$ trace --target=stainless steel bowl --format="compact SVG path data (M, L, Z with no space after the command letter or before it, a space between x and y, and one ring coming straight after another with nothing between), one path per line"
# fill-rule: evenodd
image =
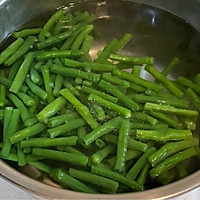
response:
M162 68L175 56L181 57L180 67L171 74L171 78L181 75L192 76L200 71L200 39L199 35L200 29L200 0L188 0L184 1L180 0L131 0L127 1L117 0L105 0L92 1L80 3L78 0L13 0L0 0L0 41L3 41L10 33L23 25L30 20L40 15L46 16L58 7L68 5L65 10L87 10L96 14L98 19L96 24L102 34L95 39L91 55L95 55L97 49L102 48L107 41L114 37L120 37L123 33L128 32L133 33L134 36L132 42L124 49L125 53L131 55L154 56L157 67ZM16 169L12 167L4 161L0 160L0 176L18 186L35 194L52 199L145 199L167 199L187 192L200 186L200 171L195 172L189 176L181 180L162 187L152 189L142 192L112 195L95 194L85 194L60 188L49 179L34 169L28 166ZM35 25L41 22L34 22ZM34 24L29 23L29 27Z

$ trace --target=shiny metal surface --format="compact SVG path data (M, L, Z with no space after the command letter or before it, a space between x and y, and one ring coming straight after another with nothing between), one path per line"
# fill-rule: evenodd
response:
M171 78L181 75L186 75L190 77L200 71L200 39L198 31L200 31L200 0L188 0L184 1L180 0L132 0L127 1L117 0L107 0L107 2L102 0L86 2L80 4L77 0L72 1L66 0L0 0L0 41L7 37L12 31L17 29L28 21L39 15L51 12L56 8L70 3L70 7L65 7L66 11L85 10L95 13L98 17L96 24L101 34L95 39L91 54L94 56L99 48L103 48L104 44L114 37L121 37L126 31L134 34L132 42L125 48L123 53L130 55L134 55L151 56L155 57L155 62L158 67L164 68L175 55L181 58L180 66L171 74ZM166 186L149 190L142 192L113 195L94 195L75 192L60 188L47 177L30 167L21 168L17 170L11 167L5 162L0 160L0 175L15 184L33 193L52 199L137 199L167 199L181 194L200 186L200 171L194 173L186 178ZM157 8L161 8L175 15L170 14ZM176 15L187 21L180 20ZM148 74L143 73L146 79Z

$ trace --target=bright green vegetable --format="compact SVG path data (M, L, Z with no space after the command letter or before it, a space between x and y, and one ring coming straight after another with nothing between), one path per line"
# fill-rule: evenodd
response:
M31 64L33 60L33 54L31 53L29 53L25 58L18 71L15 77L9 90L11 92L15 93L19 92L20 88L22 85L25 79L30 68Z
M89 94L94 94L99 96L105 99L114 103L117 103L118 99L117 98L102 92L92 88L86 86L82 86L81 89L82 92Z
M69 137L64 137L51 139L49 138L39 138L24 140L20 142L20 146L21 148L32 147L49 147L63 145L64 145L68 146L73 145L71 146L76 145L77 138L76 136L73 136Z
M4 64L7 66L11 66L13 63L19 59L29 51L31 46L33 45L36 38L35 36L28 36L28 37L25 41L13 55L6 60Z
M166 159L162 162L152 169L150 171L150 175L153 179L154 178L167 171L171 169L176 166L176 165L184 160L193 156L197 155L197 150L196 152L195 148L190 148L186 150L185 150L174 155Z
M5 106L6 102L6 87L2 84L0 84L0 107L1 107ZM6 77L5 72L4 70L1 70L0 73L3 77Z
M44 130L46 127L45 125L41 123L38 123L30 127L28 127L24 129L20 130L16 132L12 135L9 138L9 139L11 143L12 144L13 144L22 140L28 137L36 135Z
M116 191L118 187L118 182L112 180L107 178L105 178L101 176L97 175L84 171L79 170L72 168L70 168L69 171L69 175L80 180L88 183L92 183L93 184L107 189L111 191L112 192L116 192Z
M110 54L110 59L126 63L128 63L136 65L141 65L145 64L149 65L153 64L153 58L151 57L140 57L142 58L138 57L135 57L123 56L115 54Z
M113 85L108 82L107 82L103 80L101 80L98 85L101 88L107 92L108 92L114 96L115 96L120 100L128 107L133 111L139 110L139 108L140 108L138 104L129 98L125 95Z
M43 28L34 28L30 29L24 29L20 31L17 31L12 34L13 36L13 37L17 38L24 37L32 35L36 35L40 33L42 29Z
M37 156L41 156L47 159L50 159L60 161L66 162L74 165L81 166L86 166L89 158L84 155L73 153L60 152L58 151L42 148L33 148L32 153Z
M185 130L171 129L161 131L157 130L136 130L136 138L142 140L149 140L162 141L166 142L167 141L173 141L184 140L188 140L192 138L192 132L189 130Z
M72 189L76 191L87 193L97 193L97 192L85 184L70 176L66 173L63 171L59 169L55 169L50 172L50 177L57 181L59 183L67 187L68 188Z
M139 159L129 171L126 176L127 178L131 180L135 180L137 176L142 169L145 165L147 162L148 157L154 152L156 151L155 147L152 147L148 149Z
M41 122L47 123L47 120L53 116L65 106L67 102L66 101L64 97L58 97L58 98L54 100L54 101L49 104L42 110L36 115L38 120Z
M90 94L88 98L89 101L93 101L101 104L101 105L113 110L118 112L118 113L122 115L126 118L130 118L131 116L131 112L130 110L116 104L101 97L94 94Z
M16 107L20 110L20 114L23 121L24 121L29 118L30 118L30 114L29 114L28 110L21 100L16 96L15 95L10 93L9 95L8 93L8 97Z
M68 101L74 105L77 111L85 120L91 127L92 128L94 129L98 127L98 124L93 117L87 107L80 102L68 89L64 89L60 91L60 94L64 96Z
M166 105L162 105L158 104L150 103L147 102L144 107L144 110L151 111L158 111L166 113L174 114L187 117L197 117L198 115L198 111L194 110L190 110L178 108L171 106Z
M110 64L106 64L91 62L80 62L68 59L65 59L65 64L67 67L82 68L89 68L93 71L99 71L99 72L103 71L107 72L111 71L116 68L115 65Z
M137 141L131 138L129 138L128 141L128 149L132 149L144 152L148 149L148 145L144 143ZM102 137L101 138L107 142L115 144L118 144L118 141L117 136L109 134L107 134Z
M45 24L39 35L39 39L40 41L44 41L45 37L45 35L51 28L60 18L60 17L64 15L64 14L63 10L58 10L57 12L53 14L50 18Z
M129 187L134 190L139 191L143 189L143 187L142 186L138 184L134 181L128 179L122 175L118 173L112 171L106 168L100 167L92 166L91 172L98 175L106 177L123 184Z
M122 171L126 170L125 169L125 160L128 144L128 142L130 131L131 126L129 121L127 120L123 120L121 123L119 130L118 144L117 149L117 153L115 165L115 170Z
M51 51L40 51L34 52L34 57L38 60L52 59L55 58L76 58L81 56L85 53L84 52L77 50L76 51L70 50L55 50Z
M49 128L55 127L69 121L73 119L75 119L79 118L79 114L75 111L61 115L53 117L48 120L48 127L51 127Z
M181 90L177 88L175 84L173 84L173 82L168 79L161 73L152 65L147 65L145 68L145 70L152 74L156 79L156 80L160 82L174 95L179 98L181 98L185 95L184 94Z
M17 39L4 50L1 52L0 57L0 65L6 61L9 57L13 55L24 42L25 41L21 38L19 38Z
M69 77L77 78L77 77L88 80L89 81L96 83L97 82L100 80L100 75L98 74L93 73L89 72L85 72L77 69L67 68L61 67L56 65L52 65L50 69L51 72L62 75Z
M120 122L121 122L121 118L119 117L117 117L105 123L100 126L99 126L91 132L89 133L85 136L81 138L80 137L80 141L86 145L88 145L95 141L95 140L108 133L112 131L119 126Z
M154 166L158 164L158 163L162 161L166 158L172 155L188 148L189 148L193 147L198 146L198 139L194 139L190 140L177 142L174 142L168 143L164 145L159 149L151 155L148 158L148 159L152 166Z
M91 160L93 164L98 164L111 153L113 153L114 149L115 148L111 145L109 145L107 146L91 155Z
M46 100L48 97L47 93L45 92L47 91L45 91L31 81L30 78L26 78L26 80L25 80L27 85L28 85L31 91L43 100Z
M179 63L180 59L176 57L174 57L169 64L162 72L163 75L166 76L167 76L172 69Z
M94 26L92 25L88 25L83 28L83 29L76 38L71 47L72 50L78 50L83 42L86 35L88 35L94 28Z
M152 90L158 92L162 90L162 86L161 86L157 84L146 80L136 76L127 72L120 70L115 70L117 69L113 70L113 74L118 77L132 82L139 85Z
M57 126L53 128L47 130L47 132L50 138L53 138L68 132L78 128L84 125L85 125L85 123L84 119L80 118L75 118L77 119L73 119L68 122L66 122L66 123L59 126Z

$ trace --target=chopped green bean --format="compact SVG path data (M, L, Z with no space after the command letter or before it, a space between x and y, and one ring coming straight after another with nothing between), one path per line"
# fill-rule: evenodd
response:
M28 164L40 170L41 171L46 173L49 174L52 168L52 167L40 161L32 161L28 162Z
M83 68L91 68L91 70L96 71L103 71L107 72L111 71L116 68L115 65L111 64L98 63L92 62L80 62L68 59L65 59L65 65L68 67Z
M34 99L26 94L27 93L19 92L18 91L17 95L23 102L26 106L31 106L35 105L35 99Z
M195 108L200 112L200 98L193 89L189 88L187 89L186 90L186 94L191 101Z
M147 158L153 167L159 163L164 160L168 157L183 150L193 147L198 146L198 142L199 143L198 139L190 139L192 140L176 142L167 143L164 145L159 149Z
M41 77L39 73L34 67L35 66L31 66L30 71L30 78L33 83L36 84L40 85L42 82L42 81Z
M92 166L91 171L93 173L104 177L109 178L125 185L129 187L134 190L139 191L143 190L143 187L142 186L138 184L134 181L128 179L122 175L118 173L112 171L104 167Z
M82 86L81 89L82 92L89 94L94 94L99 96L105 99L114 103L117 103L118 99L117 98L107 94L100 91L86 86Z
M8 93L8 97L16 107L20 110L20 114L23 121L23 123L26 119L30 118L30 115L26 107L23 103L18 97L13 94L10 93L9 95Z
M13 63L19 59L28 52L31 46L33 45L36 38L35 36L28 36L28 37L25 41L14 54L5 61L5 65L7 66L11 66Z
M13 144L22 140L28 137L36 135L44 130L47 127L44 124L40 123L36 123L36 124L30 127L28 127L24 129L20 130L16 132L11 136L9 137L11 144Z
M8 75L8 79L12 81L14 80L14 78L16 75L23 61L23 58L18 59L15 63L14 62L10 69L10 71Z
M64 89L60 91L60 94L66 98L70 103L74 105L77 111L85 120L91 127L93 129L97 128L98 127L98 123L95 120L90 112L87 107L80 102L68 89Z
M133 111L139 110L139 105L125 95L113 85L108 82L107 82L103 80L101 80L98 85L101 88L107 92L108 92L113 95L117 97L119 99L128 107Z
M88 35L94 28L94 26L92 25L87 25L87 27L86 25L78 35L74 41L71 47L72 50L78 50L82 44L86 35Z
M58 10L57 12L53 14L50 18L45 24L43 27L44 28L40 31L39 38L40 41L44 41L45 39L45 35L51 28L60 18L60 17L64 15L64 11L62 10Z
M182 98L184 95L184 93L176 87L176 85L162 74L152 65L147 65L145 68L145 70L152 74L156 79L157 80L163 84L172 94L179 98Z
M126 118L130 118L131 116L131 112L130 110L116 104L103 98L99 96L94 94L90 94L88 98L89 101L93 101L99 103L104 106L115 111L116 111L122 115Z
M111 153L113 153L114 149L115 148L111 145L107 145L107 146L91 155L91 160L93 164L98 164Z
M41 122L47 123L47 120L51 117L53 116L65 106L67 102L66 101L64 97L58 97L58 98L54 100L54 101L49 104L42 110L36 115L37 119Z
M68 188L72 189L76 191L87 193L97 193L97 192L88 186L74 178L70 176L62 170L58 169L55 169L50 171L50 177L52 178L62 185L66 186Z
M52 36L45 40L38 43L37 44L37 48L40 50L47 47L51 46L63 41L64 40L70 37L73 33L73 32L74 31L70 30L59 34L55 36Z
M95 140L112 131L118 127L121 121L121 117L115 117L117 118L112 118L114 119L107 121L109 122L106 122L95 129L91 132L89 133L85 136L81 138L80 137L80 141L86 145L88 145L95 141Z
M98 58L94 61L100 63L104 63L109 57L110 53L114 53L112 52L117 50L115 49L119 47L117 45L120 43L115 39L112 40L105 46L100 55L98 55Z
M161 120L166 123L170 126L176 128L180 127L179 126L179 123L175 120L169 116L166 115L166 114L159 112L151 111L147 111L148 113L149 114L154 117Z
M61 90L64 79L64 77L58 74L59 75L56 75L55 81L55 85L53 91L53 95L57 97L58 95L59 97L59 91Z
M171 169L184 160L193 156L197 155L197 150L196 152L195 148L190 148L186 150L185 150L174 155L166 159L162 162L152 169L150 171L150 175L153 179L154 178L167 171Z
M154 147L152 147L148 149L139 159L133 166L129 171L126 176L128 178L126 179L135 180L139 173L140 172L147 162L147 160L150 155L156 151L156 148Z
M148 149L148 145L144 143L137 141L131 138L129 138L128 141L128 149L132 149L144 152ZM100 138L102 139L109 143L117 144L118 141L117 136L109 134L106 135L104 135L104 136Z
M157 84L146 80L129 73L125 71L114 69L112 73L116 76L123 79L127 80L144 87L148 89L150 89L157 92L161 91L163 88L163 87Z
M41 68L42 76L43 76L43 80L45 88L47 95L47 99L49 104L50 103L54 101L54 97L52 92L52 88L50 82L50 77L49 66L51 66L51 62L48 62L46 65Z
M19 92L20 88L22 85L25 79L30 68L31 64L33 60L33 54L31 53L29 53L25 58L18 71L15 77L9 90L11 92L15 93Z
M73 112L68 113L53 117L49 119L48 120L48 127L52 128L62 124L69 121L73 119L79 118L79 114L77 112L73 111Z
M174 114L182 116L191 117L197 117L198 115L198 111L194 110L183 109L174 107L173 106L163 105L151 103L146 103L144 107L144 110L147 111L158 111L168 113Z
M185 87L193 89L193 90L199 94L200 94L200 90L199 85L198 85L190 80L184 77L180 77L182 76L178 77L177 82L178 80L178 84L179 83Z
M18 165L20 166L24 166L26 163L26 161L24 153L20 147L20 145L21 144L17 143L17 153Z
M106 117L105 113L102 107L99 105L95 103L91 103L91 108L93 113L98 121L104 121Z
M150 125L154 125L157 124L158 120L152 117L145 113L141 112L135 112L133 113L132 114L131 119L141 120L141 121L149 123Z
M0 84L0 107L4 107L6 103L6 87L2 84ZM0 73L3 77L6 77L5 72L4 70L1 70Z
M53 64L50 69L51 72L62 75L69 77L77 78L77 77L88 80L89 81L96 83L97 82L100 80L100 75L98 74L93 73L89 72L85 72L77 69L67 68L61 67Z
M121 123L119 130L118 144L117 149L117 155L114 169L120 171L124 171L125 169L125 160L128 144L129 135L131 126L129 121L127 120L123 120Z
M140 77L141 67L142 66L136 65L135 65L132 70L132 74L136 76Z
M48 96L46 92L31 81L30 78L26 78L26 83L29 87L31 91L43 100L46 100Z
M132 34L128 33L125 33L121 39L120 39L118 43L112 51L114 52L112 53L116 53L126 45L132 38Z
M166 76L167 76L172 69L179 63L180 59L176 57L174 57L169 64L162 72L163 75Z
M152 103L163 104L169 105L181 108L187 108L185 109L189 108L189 101L188 101L184 99L179 99L171 98L156 96L149 96L141 94L133 94L135 95L131 95L130 98L134 99L136 102L140 103L144 103L148 102Z
M142 169L137 179L137 183L142 186L144 186L146 179L147 176L149 171L150 165L149 163L146 163Z
M73 130L78 128L84 125L85 125L85 121L81 118L75 118L77 119L73 119L68 122L66 122L66 123L52 128L47 130L48 136L51 138L53 138L66 133Z
M14 54L24 42L25 41L21 38L19 38L12 43L4 50L1 52L0 57L0 65L5 62L8 58Z
M75 153L60 152L60 151L53 150L42 148L33 148L32 153L32 154L37 156L41 156L47 159L50 159L60 161L66 162L77 166L86 166L89 158L84 155Z
M153 140L162 142L172 141L187 140L192 138L192 134L191 130L185 130L171 129L166 130L162 131L156 130L136 130L136 138L143 141L146 140Z
M57 58L76 58L81 56L85 53L83 51L77 50L55 50L51 51L40 51L34 52L34 57L38 60L50 59Z
M24 125L27 127L31 126L37 123L38 121L36 117L32 117L32 118L27 119L24 121Z
M149 65L153 64L153 58L151 57L135 57L127 56L123 56L116 54L110 54L110 59L113 60L119 61L121 62L128 63L136 65L142 65L146 64Z
M51 139L52 138L39 138L24 140L20 142L20 146L21 148L32 147L49 147L63 145L69 146L73 145L72 146L76 144L77 138L76 136L73 136L69 137L63 137Z
M79 170L72 168L70 168L69 171L69 175L73 177L83 181L86 182L91 183L98 186L102 187L109 190L113 192L117 192L116 191L118 187L118 182L112 180L107 178L105 178L101 176L97 175L84 171Z
M40 33L42 29L43 28L34 28L30 29L24 29L20 31L16 31L13 33L12 34L13 37L17 38L24 37L32 35L36 35Z

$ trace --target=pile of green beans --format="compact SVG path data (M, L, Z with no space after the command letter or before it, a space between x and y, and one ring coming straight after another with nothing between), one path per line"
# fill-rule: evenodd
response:
M64 187L80 192L89 193L120 193L140 191L167 184L180 179L199 169L200 164L199 157L199 139L196 135L200 108L200 87L199 74L192 80L179 76L175 81L170 80L167 76L180 60L175 57L163 71L159 71L154 64L154 59L150 57L121 56L120 51L132 38L132 34L126 33L119 39L113 39L98 52L95 60L91 58L90 53L95 32L95 15L85 12L67 13L60 9L55 12L45 23L43 27L25 29L17 31L12 34L14 41L0 53L0 124L1 128L0 139L0 158L6 161L15 162L20 166L30 165L44 173ZM146 80L140 76L141 68L155 77L155 81ZM190 165L195 162L195 166Z

